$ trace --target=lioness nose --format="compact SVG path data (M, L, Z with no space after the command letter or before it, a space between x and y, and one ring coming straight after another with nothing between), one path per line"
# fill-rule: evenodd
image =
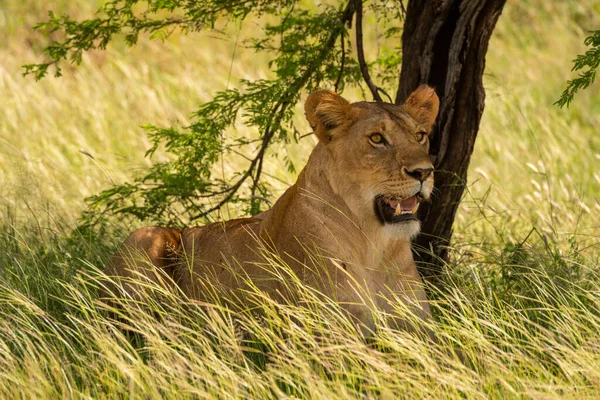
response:
M406 174L420 181L421 182L425 181L429 175L433 172L433 168L418 168L410 170L409 170L405 168L404 171Z

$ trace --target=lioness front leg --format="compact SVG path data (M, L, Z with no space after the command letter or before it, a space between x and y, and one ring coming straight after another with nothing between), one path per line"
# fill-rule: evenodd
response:
M132 298L140 299L144 284L154 284L171 286L174 280L174 268L181 246L181 231L175 228L155 227L146 227L134 231L124 242L112 257L104 270L105 274L122 281L124 289ZM113 282L108 282L101 289L100 297L105 297L111 294L118 295L118 291Z

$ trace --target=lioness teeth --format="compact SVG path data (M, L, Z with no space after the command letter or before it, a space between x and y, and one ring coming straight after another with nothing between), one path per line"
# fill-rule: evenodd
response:
M397 202L392 200L388 203L394 208L394 216L402 215L415 214L418 209L419 205L418 201L415 201L414 205L411 210L403 208L405 209L403 209L402 202ZM407 205L403 206L406 207Z
M398 203L395 209L394 215L399 215L403 212L402 211L400 203Z

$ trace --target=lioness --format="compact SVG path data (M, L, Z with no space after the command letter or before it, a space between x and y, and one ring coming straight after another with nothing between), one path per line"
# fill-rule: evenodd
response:
M296 183L283 194L271 209L255 217L231 220L183 230L161 227L145 227L132 233L113 257L105 271L109 275L131 278L141 275L155 282L162 281L161 276L168 276L190 297L201 300L205 298L201 285L194 284L200 278L210 277L234 292L245 285L236 274L236 268L261 289L277 297L286 290L261 265L262 253L256 250L260 244L276 252L305 283L313 285L345 307L367 333L374 328L370 310L362 298L365 292L371 295L377 305L389 313L393 309L390 299L403 299L423 319L429 314L429 308L410 248L410 240L418 234L420 226L416 213L421 202L429 198L433 188L433 166L428 155L429 137L440 104L434 89L421 85L402 106L384 103L360 102L352 104L332 91L319 90L309 96L305 104L306 117L319 140ZM125 286L130 295L136 296L139 288L134 282ZM152 264L131 256L132 251L147 255ZM319 279L320 272L327 276L327 280Z

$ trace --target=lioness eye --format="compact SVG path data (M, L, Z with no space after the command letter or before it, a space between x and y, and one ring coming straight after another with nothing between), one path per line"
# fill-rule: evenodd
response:
M416 134L416 138L419 143L423 143L425 140L427 136L425 132L417 132Z
M373 133L369 138L372 143L382 145L380 144L385 144L385 140L383 136L379 133Z

